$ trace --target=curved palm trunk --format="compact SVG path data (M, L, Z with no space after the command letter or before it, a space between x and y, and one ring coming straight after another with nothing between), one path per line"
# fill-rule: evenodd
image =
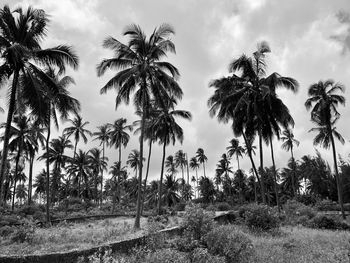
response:
M157 212L159 216L161 213L161 208L162 186L164 169L164 165L166 152L166 141L165 139L163 146L163 155L162 160L161 171L160 180L158 186L158 207Z
M76 139L75 143L73 157L74 160L76 156L76 154L77 145L78 141Z
M5 131L1 162L0 171L0 204L1 206L3 200L4 186L4 178L6 167L6 163L8 152L8 147L10 136L10 131L12 119L15 108L16 97L16 93L18 81L19 72L15 70L11 89L11 94L8 113L7 118Z
M49 224L50 224L50 179L49 160L49 148L50 132L50 113L51 109L49 107L49 114L48 112L49 119L46 142L46 152L47 156L46 163L46 171L47 175L46 180L46 223Z
M189 165L187 156L187 152L186 154L186 159L187 173L187 184L189 185L190 184L189 179Z
M198 175L197 168L195 168L196 174L196 182L197 190L196 188L197 192L197 198L199 198L199 190L198 185L199 187L198 183L199 185L198 180Z
M334 165L336 178L338 197L338 201L341 209L342 217L345 221L346 217L343 204L343 198L342 189L341 178L340 178L338 170L336 153L335 144L333 135L332 132L332 131L329 133L331 137L332 150L334 163ZM331 128L329 129L331 130Z
M206 177L205 168L205 161L203 161L203 165L204 177Z
M240 170L239 156L237 154L236 159L237 157L238 170Z
M276 200L276 202L278 209L279 214L280 212L280 205L278 191L277 177L276 172L276 168L275 164L274 153L272 141L272 137L270 134L270 143L271 155L273 166L274 183L274 188Z
M296 175L295 162L293 152L293 146L291 146L291 152L292 162L293 170L292 179L292 183L293 197L295 197L296 193L296 182L295 184Z
M255 163L252 157L251 151L249 149L248 151L248 155L250 159L253 169L254 172L258 182L261 187L261 194L263 202L264 203L266 203L265 194L265 189L266 188L262 187L262 183L259 177L257 169L255 165ZM243 132L243 137L246 145L248 145L248 141L246 136Z
M32 202L32 186L33 168L34 158L34 154L32 154L30 155L29 166L30 164L29 169L29 174L28 191L28 204L29 206Z
M145 90L142 97L142 103L143 109L141 124L140 145L140 161L139 166L140 164L139 173L138 184L137 197L136 214L134 226L135 229L139 229L140 227L141 207L142 185L142 179L143 161L142 163L143 157L143 144L145 125L145 114L144 114L146 110L145 103ZM143 82L143 87L141 88L145 89L147 88L146 83L146 79L144 79Z
M266 199L265 182L263 172L264 167L263 166L263 155L262 138L261 132L259 129L259 148L260 162L260 166L259 170L261 174L261 178L260 182L261 188L262 199L264 204L266 204Z
M144 184L143 191L144 195L146 193L147 183L148 176L149 172L150 161L151 155L152 145L152 141L150 138L149 145L149 152L148 154L147 165L145 179ZM142 204L141 210L141 214L142 216L144 205L144 197L143 195Z
M119 156L118 159L121 166L121 143L118 148L119 152Z

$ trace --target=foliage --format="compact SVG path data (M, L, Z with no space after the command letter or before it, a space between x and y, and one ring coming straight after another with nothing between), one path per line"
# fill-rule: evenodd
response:
M231 205L225 202L219 202L221 203L217 203L216 206L218 211L228 211L232 209Z
M184 227L184 236L189 239L192 240L201 240L213 227L214 222L213 217L213 213L208 212L201 208L197 205L192 205L187 207L186 208L186 212L183 218L182 226Z
M266 231L275 229L279 228L279 220L278 216L275 211L271 208L265 205L250 204L241 208L239 211L239 215L243 218L246 225L251 229L261 231Z
M336 230L349 230L350 228L350 226L347 224L342 222L338 219L336 219L323 215L319 215L313 218L308 222L308 226L309 226L313 228L323 229Z
M11 238L12 242L18 243L22 243L26 242L30 243L34 240L35 230L35 225L30 223L31 222L26 222L25 224L18 227L13 233Z
M178 203L177 203L174 208L175 211L185 211L186 205L186 203L182 202Z
M284 206L284 211L286 215L286 220L288 224L300 223L302 224L307 220L311 219L316 216L317 212L313 207L307 206L295 200L288 200Z
M195 248L191 253L191 262L194 263L221 263L225 261L225 258L220 256L210 254L207 249L203 248Z
M252 242L248 236L241 231L230 225L220 226L214 229L208 233L205 237L205 241L209 252L215 255L224 256L227 262L249 262L249 258L251 257L254 252Z

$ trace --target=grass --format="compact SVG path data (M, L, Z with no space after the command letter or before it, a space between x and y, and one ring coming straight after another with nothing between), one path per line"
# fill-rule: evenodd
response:
M72 250L83 249L107 243L138 237L142 235L147 231L148 223L146 218L141 218L141 229L137 231L133 231L134 218L121 217L119 218L89 221L82 223L64 223L48 228L36 228L30 239L22 243L17 243L12 241L12 236L10 235L0 237L0 255L14 255L18 256L32 254L42 254L58 252L66 252ZM167 225L172 226L177 224L177 220L172 218Z
M349 232L311 229L302 227L283 227L280 234L276 235L264 234L259 235L250 233L249 235L253 242L255 250L255 255L252 262L289 263L314 263L349 262L350 244L349 245L350 237Z

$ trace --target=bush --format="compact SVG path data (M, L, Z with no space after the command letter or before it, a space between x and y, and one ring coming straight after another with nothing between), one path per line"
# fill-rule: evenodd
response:
M177 251L173 249L162 249L156 251L152 253L147 254L143 261L140 262L151 263L190 263L190 262L185 253Z
M228 203L224 202L220 203L218 203L216 204L218 211L228 211L232 209L232 208Z
M177 203L174 208L175 211L185 211L186 205L186 203L180 202L181 203Z
M266 231L278 228L279 226L279 220L278 216L273 210L273 209L265 205L261 205L253 204L251 205L245 206L245 210L241 213L240 214L244 219L245 224L251 229L257 230L260 231Z
M290 224L294 224L299 223L305 220L304 218L310 219L316 216L317 213L315 209L312 207L307 206L295 200L288 200L284 206L284 211L286 215L286 219L285 217L286 222ZM300 217L303 217L303 219L299 220Z
M21 243L27 242L30 243L33 241L35 233L35 225L28 223L25 224L17 228L12 235L12 242Z
M222 256L226 258L226 262L249 262L250 257L253 255L253 248L252 241L242 232L236 229L232 226L221 226L215 229L214 229L207 234L205 238L205 241L209 251L212 254Z
M302 195L297 195L296 197L296 201L297 201L304 204L304 205L309 206L314 206L316 204L317 200L317 199L314 195L306 194L300 194Z
M349 230L350 228L350 227L348 224L344 223L339 220L323 215L319 215L311 219L308 224L309 224L310 227L315 228L321 229L338 230Z
M225 258L223 257L210 254L207 249L202 248L198 248L194 250L193 251L191 254L191 262L194 263L220 263L225 262Z
M0 236L5 237L13 233L14 232L14 228L9 226L2 226L4 227L0 227Z
M213 227L214 222L213 218L214 214L210 212L206 211L198 206L199 205L193 205L186 208L186 212L183 219L182 225L184 228L184 232L185 236L191 239L197 240L201 240L202 237L210 231Z

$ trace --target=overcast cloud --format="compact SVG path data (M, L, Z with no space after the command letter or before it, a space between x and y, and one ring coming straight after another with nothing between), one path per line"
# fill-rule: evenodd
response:
M178 144L167 149L167 154L171 154L182 148L191 158L199 147L203 148L208 158L208 175L213 176L216 164L233 136L229 124L219 124L215 118L209 118L207 102L213 91L208 86L210 80L228 75L227 67L231 60L245 53L249 55L255 50L257 41L267 40L272 50L268 60L268 73L277 72L285 76L296 78L300 84L299 92L295 95L288 91L280 91L279 94L289 108L295 120L295 136L301 143L295 154L296 158L315 153L312 141L315 134L307 132L312 126L309 115L304 106L308 87L314 82L331 78L344 84L347 88L345 96L349 103L350 75L350 0L322 0L314 1L292 0L244 0L239 1L225 0L182 0L172 1L158 0L140 1L126 0L38 0L8 1L0 0L1 6L7 3L12 7L32 5L36 8L42 8L51 16L48 37L44 43L45 47L66 43L74 47L80 58L80 66L78 71L68 73L76 80L76 85L71 88L71 93L82 103L82 117L90 123L89 128L94 131L95 127L122 117L127 118L130 123L136 120L133 105L125 106L115 111L115 92L111 91L103 96L98 91L113 74L107 74L99 79L96 74L96 66L102 59L114 55L108 50L104 50L101 44L104 38L112 36L124 42L128 40L122 37L123 28L132 23L139 24L149 36L155 27L165 22L171 24L177 32L172 38L178 54L169 56L169 61L179 68L181 75L180 84L185 94L178 108L191 111L194 117L191 122L181 121L185 135L183 145ZM347 158L350 149L349 138L349 107L339 109L342 115L337 127L346 140L346 145L337 144L338 153ZM155 146L151 162L150 175L152 179L158 178L161 164L161 147ZM277 168L285 166L290 156L280 148L280 142L275 142ZM123 152L124 163L130 151L138 148L138 138L133 135L130 143ZM117 151L113 148L106 150L111 164L117 160ZM80 142L79 147L86 150L99 145L91 141L86 145ZM331 153L321 149L322 156L331 162ZM248 170L251 165L246 157L242 162L242 168ZM269 151L266 147L265 164L270 165ZM35 165L38 172L45 165L39 162ZM61 133L66 124L62 124L56 135ZM1 92L1 105L4 105L4 92ZM5 121L6 115L1 113L0 122Z

